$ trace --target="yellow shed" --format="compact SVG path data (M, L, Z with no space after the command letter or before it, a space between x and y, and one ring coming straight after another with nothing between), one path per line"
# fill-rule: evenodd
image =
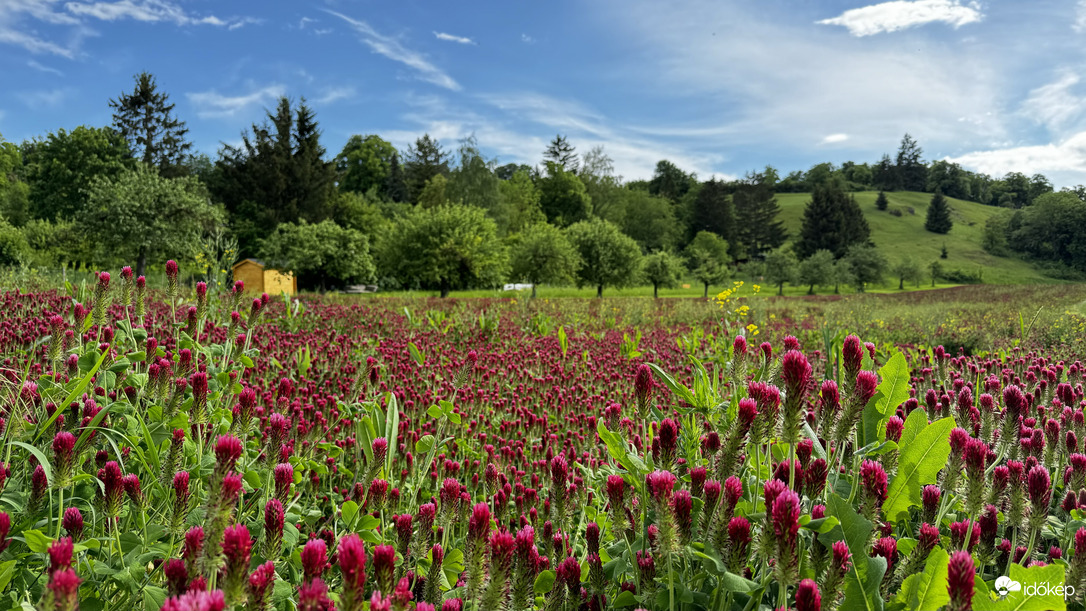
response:
M255 259L249 258L240 261L233 266L233 280L240 280L244 283L246 292L259 293L267 293L271 295L277 295L284 291L289 295L295 294L297 290L297 279L292 273L266 268L264 263Z

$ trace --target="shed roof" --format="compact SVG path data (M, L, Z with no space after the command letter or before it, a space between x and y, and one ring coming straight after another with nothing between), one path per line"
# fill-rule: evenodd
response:
M234 264L232 267L234 269L243 264L248 262L260 266L261 268L265 267L265 263L259 260L252 258L246 258Z

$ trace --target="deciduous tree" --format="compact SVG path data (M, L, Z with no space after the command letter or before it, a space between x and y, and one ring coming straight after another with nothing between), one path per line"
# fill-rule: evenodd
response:
M517 280L524 280L532 284L532 297L536 297L538 285L572 282L580 262L579 254L572 246L564 233L556 227L541 221L529 227L522 233L514 237L511 248L512 277Z
M298 223L282 223L261 244L261 256L271 265L298 274L299 286L326 288L370 280L376 275L367 236L356 230L341 227L331 220L327 219L311 225L303 220Z
M617 226L601 219L596 218L575 223L567 229L567 235L580 256L582 264L577 273L578 285L588 285L597 287L597 297L602 297L604 288L608 286L627 286L635 280L639 269L641 254L640 248L634 240L622 233Z
M668 251L656 251L644 257L642 263L642 272L645 278L653 287L653 297L658 298L658 287L673 288L677 285L684 269L682 259Z

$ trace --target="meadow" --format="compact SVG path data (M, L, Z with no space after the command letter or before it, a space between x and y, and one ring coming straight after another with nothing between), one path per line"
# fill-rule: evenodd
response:
M128 268L88 284L0 292L4 454L0 479L0 607L34 609L477 611L852 609L1082 609L1086 582L1086 465L1083 391L1086 285L970 286L888 295L776 297L740 281L710 299L446 299L307 295L295 300L246 293L243 286L184 288L171 261L164 289L151 289ZM1066 593L1003 590L999 578L1070 585Z

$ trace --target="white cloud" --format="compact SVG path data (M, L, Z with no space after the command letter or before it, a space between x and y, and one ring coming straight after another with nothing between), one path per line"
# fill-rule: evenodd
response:
M45 90L21 92L17 94L19 98L26 106L32 110L36 110L42 108L56 108L62 105L69 93L68 89L53 89L51 90Z
M1080 183L1082 174L1086 172L1086 132L1079 132L1060 142L1038 145L1031 145L976 151L948 159L970 169L996 176L1000 176L1008 172L1021 172L1026 174L1043 173L1048 175L1064 173L1076 173Z
M979 21L984 17L977 2L964 4L958 0L895 0L844 11L839 17L817 21L818 24L844 26L854 36L862 37L887 32L893 32L912 27L940 22L956 28Z
M1072 29L1076 32L1081 33L1086 32L1086 0L1079 0L1076 7L1075 21L1072 25Z
M531 36L522 33L521 38L522 42L526 43L527 44L534 44L537 40Z
M36 70L57 75L58 76L64 76L64 73L58 69L48 66L44 65L39 62L32 59L27 62L28 66Z
M821 141L822 144L832 144L844 142L848 140L849 138L848 134L842 133L836 133L825 136Z
M244 24L244 20L232 19L227 21L213 15L200 17L189 14L180 6L164 0L121 0L114 2L97 2L91 3L69 2L64 5L67 11L73 15L90 17L104 21L112 21L126 19L152 23L159 22L167 22L182 26L195 25L230 26L232 30L236 24Z
M214 91L187 93L186 96L192 104L197 107L197 116L204 118L221 118L232 117L251 106L264 104L275 100L286 94L286 89L283 85L272 84L243 95L231 96L226 96Z
M453 42L461 44L474 45L477 43L470 38L458 36L442 32L433 31L434 35L438 40Z
M370 47L372 51L394 61L401 63L413 69L419 73L421 79L444 88L452 90L461 90L460 85L443 71L430 62L423 54L407 48L398 39L379 33L367 23L327 9L326 12L340 18L350 25L360 36L363 43Z
M335 87L326 89L321 96L315 99L315 103L322 104L330 104L340 100L347 99L355 96L356 92L355 88L351 86L344 86L340 87Z
M1021 114L1030 119L1045 126L1051 131L1058 131L1072 124L1074 120L1082 115L1086 101L1086 97L1077 91L1081 79L1077 74L1066 69L1057 80L1032 90L1022 105Z
M146 23L166 22L181 26L208 25L232 29L260 21L249 17L223 19L213 15L202 16L191 14L179 5L167 0L126 0L95 2L64 2L60 0L0 0L0 44L19 46L34 54L50 54L75 60L82 37L93 34L88 24L97 21L109 22L128 19ZM70 29L66 34L67 44L61 44L40 34L34 26L39 23L54 26L65 26Z
M612 80L618 91L628 91L618 77L656 82L650 101L677 116L688 116L686 125L670 130L651 118L626 120L646 132L676 137L688 152L705 154L735 151L735 163L759 166L775 158L824 160L825 153L813 149L827 136L827 126L848 126L848 141L834 147L843 154L858 155L858 162L895 149L904 132L912 133L931 156L986 147L1008 138L1005 109L1009 95L1004 64L994 59L988 47L933 40L921 47L903 49L900 37L858 40L798 23L792 25L775 14L746 8L746 4L693 0L679 13L651 0L619 3L602 3L600 19L609 19L616 37L638 43L630 48L632 66ZM758 151L759 158L748 161L746 151ZM743 170L731 164L729 171Z

